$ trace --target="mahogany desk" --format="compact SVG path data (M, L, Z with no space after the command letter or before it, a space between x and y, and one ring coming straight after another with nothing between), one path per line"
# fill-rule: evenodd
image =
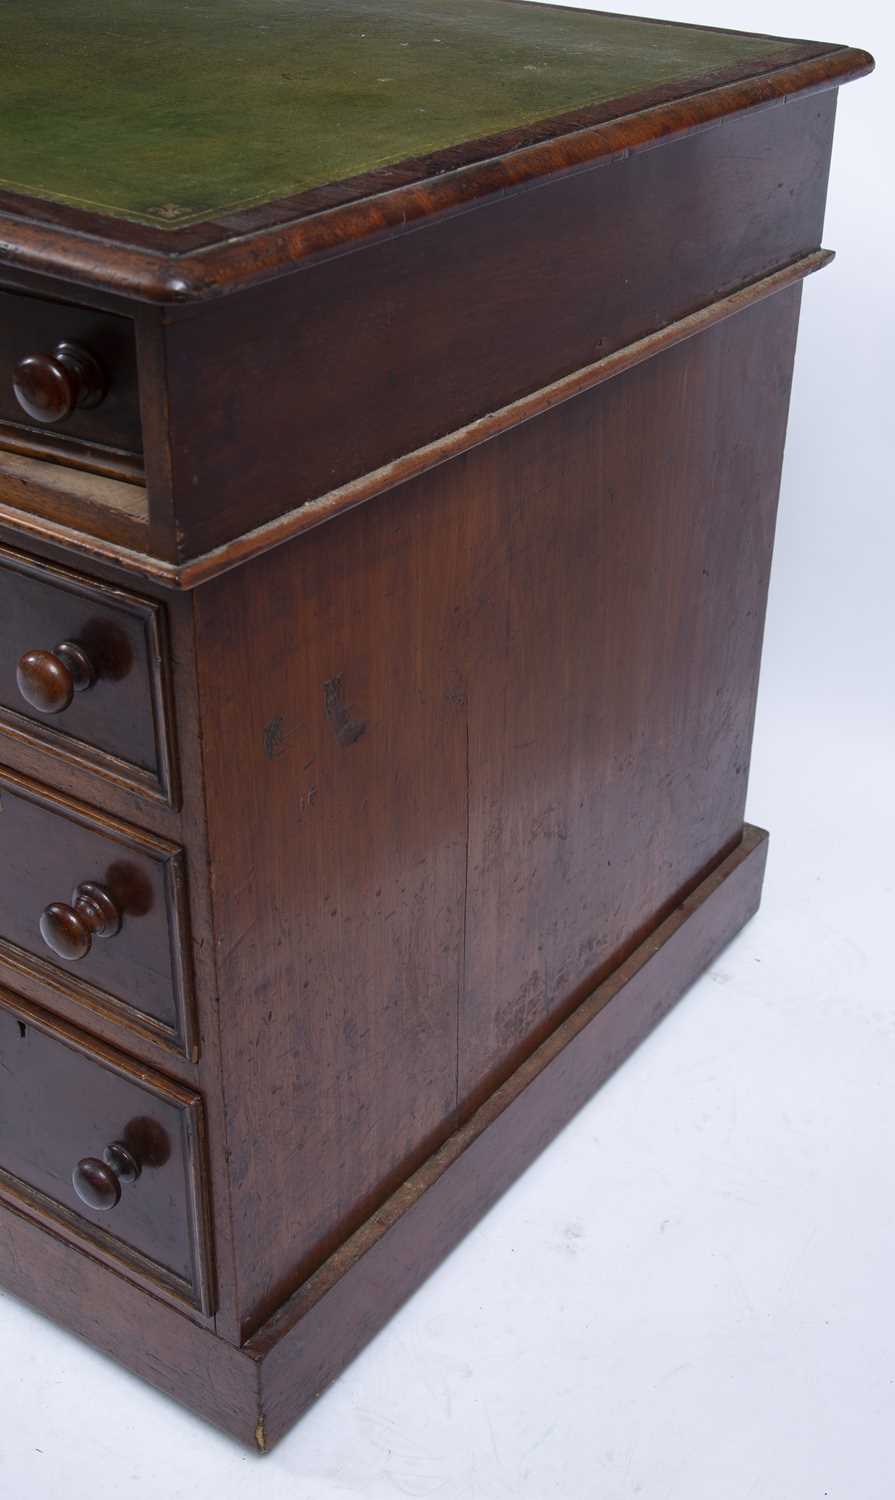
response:
M3 12L0 177L0 1272L3 1284L243 1440L268 1448L658 1020L758 906L767 841L743 819L765 603L802 280L831 258L820 244L837 87L873 67L863 51L496 0L226 0L202 8L165 0L35 0Z

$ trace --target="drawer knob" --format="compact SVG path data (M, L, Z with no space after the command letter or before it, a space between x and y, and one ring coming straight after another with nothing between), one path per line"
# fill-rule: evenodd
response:
M102 885L86 882L78 886L73 895L71 904L53 903L46 908L40 919L40 932L45 943L58 957L70 961L82 960L90 953L94 938L111 938L121 929L121 915L107 890Z
M60 342L51 353L27 354L16 363L13 378L14 395L20 406L32 420L45 424L57 423L71 416L77 408L89 408L97 406L106 394L107 384L102 368L92 354L78 345L68 342Z
M75 642L65 641L56 646L52 652L41 650L29 651L22 656L17 666L17 683L21 695L32 708L44 714L60 713L69 707L75 693L83 692L92 686L96 679L94 668L82 647Z
M116 1207L121 1197L121 1184L133 1184L140 1175L140 1164L123 1143L117 1141L104 1149L102 1160L94 1157L85 1157L78 1162L72 1173L72 1181L74 1189L81 1201L94 1210L104 1212Z

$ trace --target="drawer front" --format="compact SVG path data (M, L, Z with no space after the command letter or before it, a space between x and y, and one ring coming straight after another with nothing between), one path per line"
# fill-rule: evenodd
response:
M0 991L0 1193L99 1253L103 1258L207 1312L212 1311L208 1218L203 1184L205 1155L203 1116L199 1095L56 1022L36 1008ZM76 1170L82 1191L92 1188L92 1202L83 1202L72 1179ZM111 1147L112 1167L104 1157Z
M194 1049L189 968L186 958L186 901L182 850L176 845L102 815L5 771L0 773L0 957L22 966L79 1003L112 1016L189 1055Z
M41 457L57 455L65 461L125 478L138 478L142 471L142 440L134 324L129 318L83 306L36 297L16 291L0 290L0 444L11 439L11 445Z
M89 770L166 802L174 801L170 697L163 606L0 547L0 731L32 741ZM86 666L79 679L72 656L58 648L75 646ZM20 682L21 658L28 657L27 676ZM33 701L44 691L41 708Z

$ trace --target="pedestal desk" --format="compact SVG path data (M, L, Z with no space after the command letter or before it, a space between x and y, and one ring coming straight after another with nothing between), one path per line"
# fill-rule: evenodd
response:
M678 998L758 906L767 838L743 820L763 621L802 280L831 259L820 243L838 85L869 71L873 60L853 49L499 0L230 0L202 8L163 0L38 0L3 16L0 193L0 1281L246 1443L269 1447Z

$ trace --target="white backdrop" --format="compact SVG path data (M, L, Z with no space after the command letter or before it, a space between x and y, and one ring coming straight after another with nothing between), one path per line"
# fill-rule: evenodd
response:
M894 1485L893 1270L895 1263L895 985L887 952L895 914L892 776L895 760L892 302L893 190L887 64L895 49L890 9L882 4L649 2L628 12L851 43L876 53L879 72L842 90L825 243L840 253L833 267L806 282L748 813L773 833L763 910L669 1019L270 1458L258 1461L8 1298L0 1296L0 1364L0 1490L5 1500L137 1500L314 1497L575 1500L891 1500Z

